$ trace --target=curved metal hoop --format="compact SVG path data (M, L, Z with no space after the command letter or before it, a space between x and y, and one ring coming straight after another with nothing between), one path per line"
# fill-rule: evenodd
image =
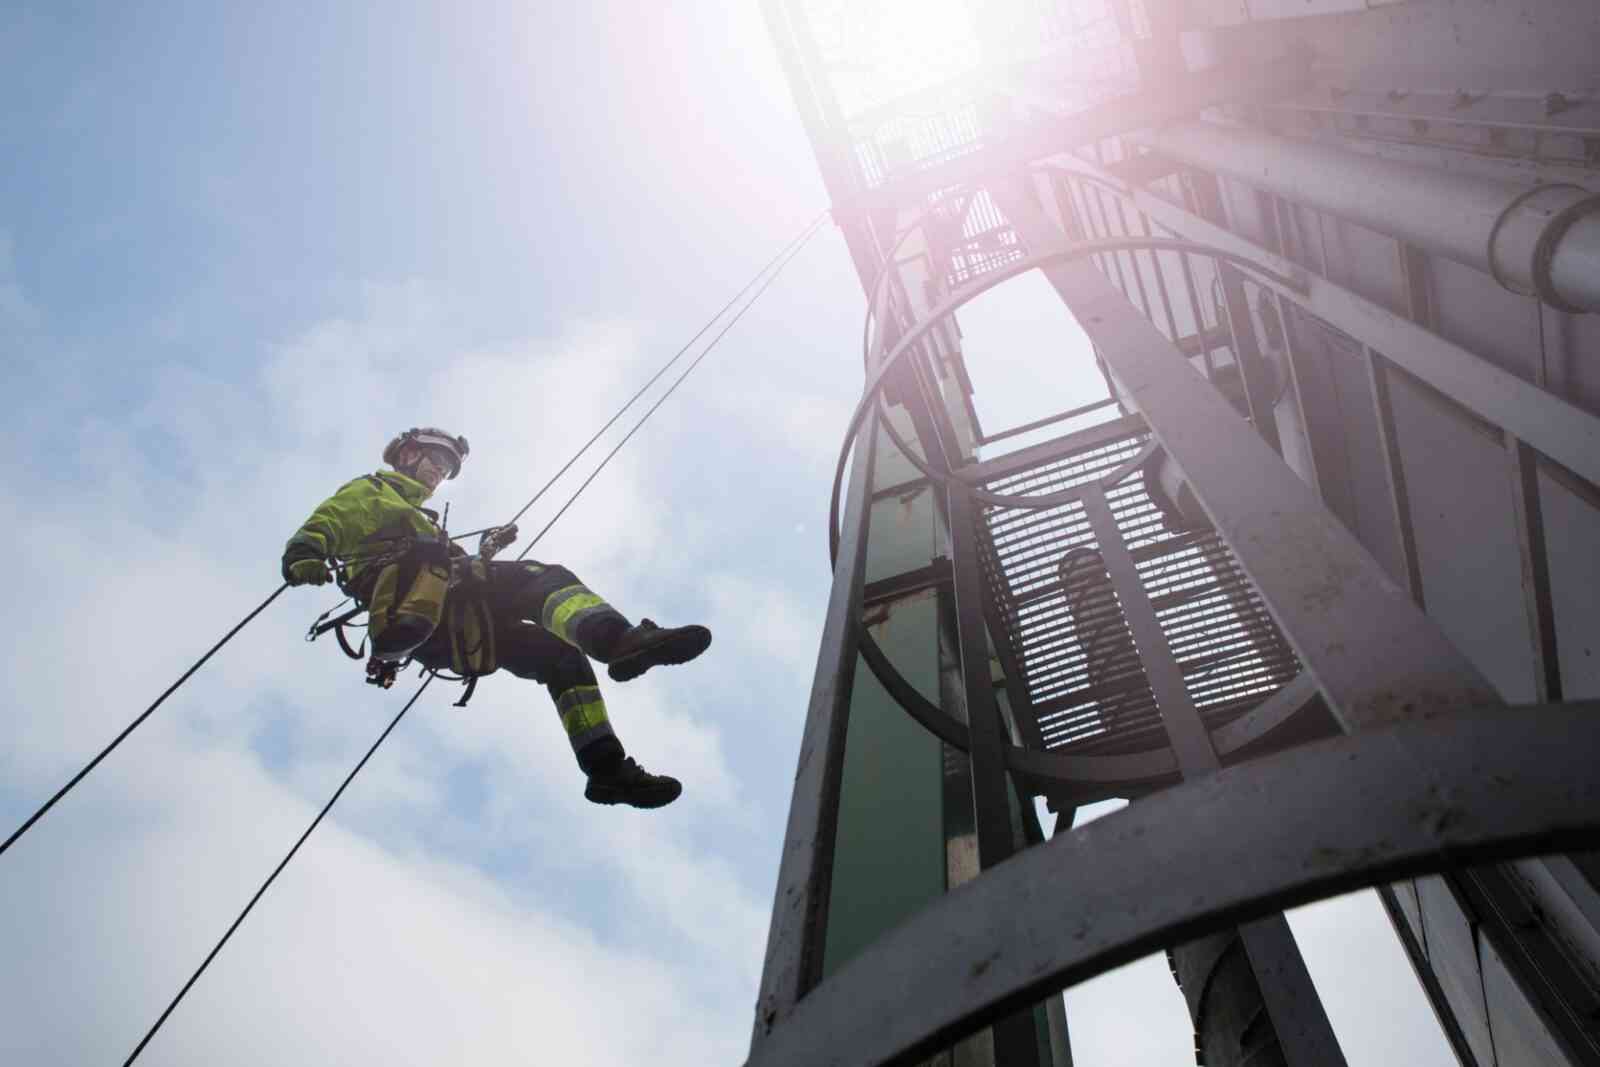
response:
M745 1067L814 1064L849 1067L912 1063L1021 1007L1165 945L1338 892L1458 865L1600 846L1600 701L1431 718L1306 745L1171 789L1016 856L935 901L884 936L801 999L788 1017L771 1022ZM1184 879L1151 879L1152 856Z
M1068 789L1093 784L1142 788L1173 784L1180 780L1176 756L1168 746L1115 755L1080 755L1057 751L1039 751L1007 743L1002 754L1008 768L1032 784L1047 790L1054 786ZM913 720L944 742L964 752L970 748L969 728L917 690L888 658L864 624L857 622L857 650L879 683ZM1257 709L1210 733L1218 755L1225 759L1283 725L1315 695L1315 685L1304 672L1262 702Z
M829 517L830 563L836 563L839 538L840 506L843 478L856 437L890 370L943 319L988 290L1031 270L1106 252L1143 249L1191 252L1226 261L1295 291L1304 287L1303 279L1281 275L1239 254L1200 243L1176 239L1139 237L1085 241L1030 256L999 269L959 289L920 320L879 363L866 384L861 399L849 421L836 466ZM1064 503L1064 494L1018 495L992 493L972 486L973 494L985 504L1035 511ZM935 485L946 486L950 477L933 469L922 458L904 450L905 458Z
M1007 744L1004 751L1005 762L1014 772L1047 789L1052 786L1073 787L1092 783L1139 786L1170 783L1177 780L1177 761L1171 750L1165 748L1114 756L1078 755L1061 752L1041 752ZM969 750L970 736L968 727L921 694L897 670L865 628L858 623L858 651L874 675L907 714L939 739L962 751Z

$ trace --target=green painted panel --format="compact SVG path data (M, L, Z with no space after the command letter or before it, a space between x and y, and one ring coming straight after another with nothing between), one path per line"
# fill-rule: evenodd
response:
M874 501L870 521L871 534L867 547L866 582L925 568L935 555L935 513L931 490L924 485L909 489L900 495Z
M824 956L824 975L830 974L882 934L944 893L945 865L940 742L902 711L862 662L858 663L847 731ZM936 647L937 601L930 592L895 603L887 620L872 627L875 639L907 678L931 697L937 698Z

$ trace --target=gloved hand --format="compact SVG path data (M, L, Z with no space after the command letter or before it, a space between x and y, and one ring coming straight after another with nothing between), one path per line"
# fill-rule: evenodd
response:
M515 541L519 531L516 524L512 523L506 526L490 528L483 533L480 539L479 557L486 560L493 558L498 552L511 544Z
M300 559L292 561L285 560L283 570L284 577L291 586L308 585L324 585L330 580L329 570L322 559Z

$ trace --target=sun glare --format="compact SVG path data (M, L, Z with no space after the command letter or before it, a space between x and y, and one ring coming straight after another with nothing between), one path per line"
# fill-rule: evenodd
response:
M848 115L954 79L976 68L982 59L969 0L873 0L863 3L847 3L834 8L831 19L818 19L812 24L819 28L832 22L830 40L819 41L840 92L841 103Z
M875 7L870 48L876 70L886 82L897 85L938 83L965 73L978 63L979 54L966 0L881 0Z

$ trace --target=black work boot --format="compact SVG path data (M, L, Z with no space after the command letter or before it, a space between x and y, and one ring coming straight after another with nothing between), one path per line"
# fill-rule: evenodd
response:
M590 774L584 796L592 802L608 805L622 803L641 809L657 808L670 803L681 794L682 786L678 780L669 776L649 774L631 756L623 759L608 771Z
M673 628L661 628L647 618L628 629L616 640L608 659L608 674L615 681L622 682L640 676L653 666L685 663L695 658L709 647L712 636L707 627L696 625Z

